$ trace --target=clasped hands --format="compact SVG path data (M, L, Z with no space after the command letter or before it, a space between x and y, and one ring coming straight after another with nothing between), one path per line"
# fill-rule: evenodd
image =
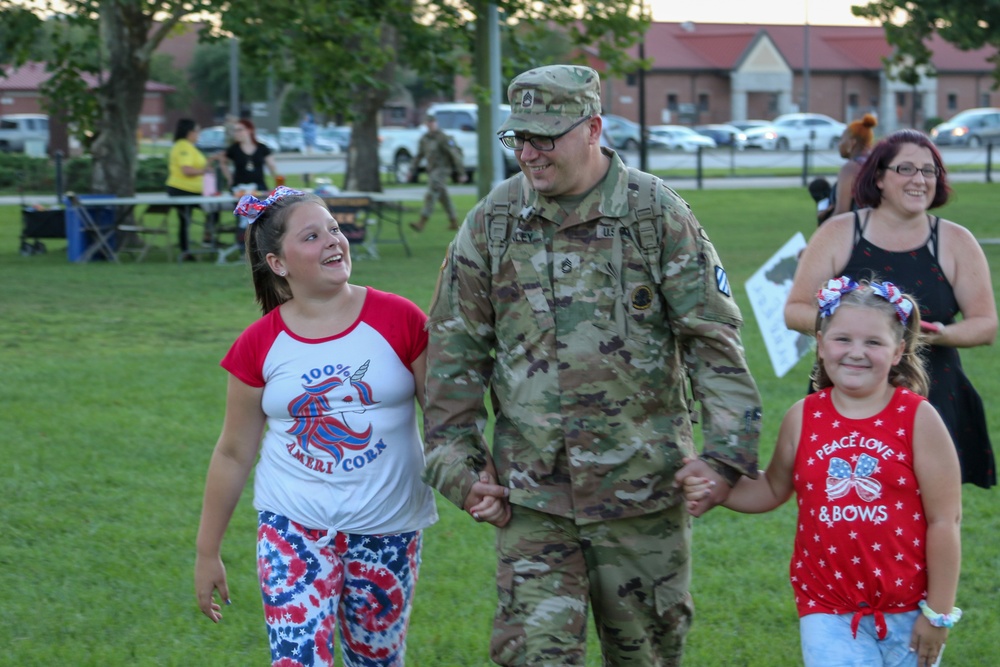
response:
M731 488L722 476L701 459L684 457L683 461L684 465L674 476L674 487L682 489L688 513L695 517L699 517L717 505L722 504L727 498Z
M466 497L463 508L467 512L478 522L486 522L498 527L503 527L508 523L511 517L511 510L509 500L509 488L498 484L497 477L492 463L488 463L486 468L478 473L479 480L473 483L472 487Z

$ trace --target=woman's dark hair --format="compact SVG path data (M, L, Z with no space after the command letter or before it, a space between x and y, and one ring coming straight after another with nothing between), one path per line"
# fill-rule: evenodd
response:
M197 124L195 120L188 118L180 118L177 122L174 137L175 142L181 139L186 139L189 133L197 128Z
M886 169L899 152L904 144L913 144L929 150L935 165L939 171L936 181L935 195L928 209L932 209L940 207L947 203L951 191L948 183L946 170L940 152L926 135L913 129L903 129L892 133L878 142L869 155L855 181L853 191L853 197L858 206L877 208L882 202L882 193L876 182L885 174Z
M299 205L305 203L314 203L326 207L324 201L319 197L310 193L286 196L271 204L247 228L245 237L246 257L250 267L257 301L262 309L262 313L266 314L292 297L287 281L273 272L266 259L268 254L280 255L282 242L287 228L287 222L293 210Z

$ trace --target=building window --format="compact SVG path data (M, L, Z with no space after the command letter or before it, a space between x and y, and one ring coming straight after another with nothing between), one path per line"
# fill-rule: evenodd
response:
M678 97L675 93L668 93L666 96L666 108L671 111L677 111L679 106Z
M979 106L983 107L987 107L991 106L990 99L990 92L982 92L980 98L980 104Z
M848 106L853 109L856 109L859 105L859 95L856 93L850 93L848 96Z
M949 93L947 96L947 100L946 104L948 110L953 111L957 110L958 105L957 100L957 93Z
M626 75L626 86L633 87L637 85L638 78L635 73L630 73Z
M700 93L698 96L698 110L701 112L709 112L709 95L705 93Z
M896 92L896 107L907 107L907 94L903 92Z

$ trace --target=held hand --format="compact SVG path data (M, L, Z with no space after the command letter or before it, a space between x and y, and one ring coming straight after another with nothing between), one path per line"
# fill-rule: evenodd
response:
M917 653L917 667L933 667L938 659L948 634L948 628L937 628L932 626L926 617L920 615L915 622L910 641L910 651Z
M727 482L701 458L683 458L684 465L675 475L675 487L682 488L689 477L702 478L701 497L697 499L686 498L688 511L692 516L699 517L715 506L724 502L728 496L730 488Z
M465 501L464 508L476 521L490 523L497 527L503 527L509 522L511 514L510 506L508 501L509 491L507 487L497 484L492 464L488 464L487 468L479 473L479 481L473 484L472 488Z
M195 586L198 603L202 613L216 624L222 619L221 606L214 600L214 592L217 590L221 599L228 605L230 601L225 568L220 558L211 558L198 555L196 559L195 570Z
M686 501L688 511L693 514L698 508L700 502L710 497L715 483L707 478L690 475L682 480L683 493Z

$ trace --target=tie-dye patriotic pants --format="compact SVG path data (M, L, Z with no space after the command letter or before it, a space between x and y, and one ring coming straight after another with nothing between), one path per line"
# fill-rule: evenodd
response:
M384 535L356 535L307 529L285 517L269 512L259 512L258 571L274 667L334 666L334 631L338 629L345 667L378 667L404 665L406 635L420 562L421 531Z

